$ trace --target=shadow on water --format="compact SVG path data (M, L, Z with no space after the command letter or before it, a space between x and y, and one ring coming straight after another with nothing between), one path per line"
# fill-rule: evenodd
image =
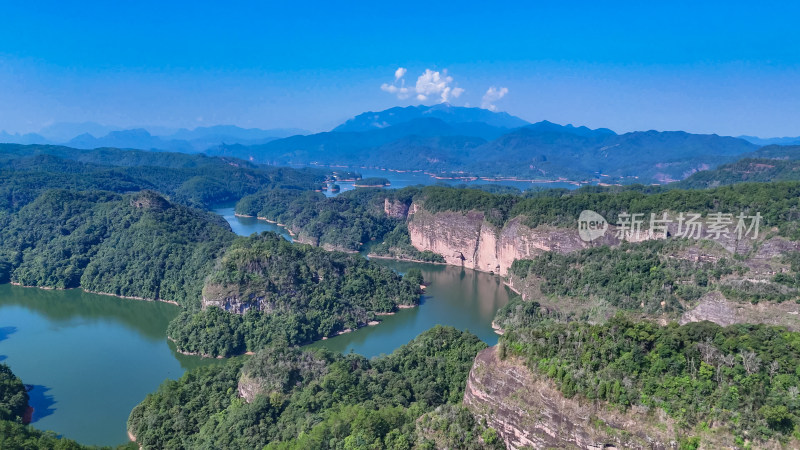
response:
M13 326L7 326L5 327L0 327L0 341L7 340L8 336L16 332L17 332L18 328Z
M53 407L56 403L52 395L46 394L51 389L42 385L33 385L28 392L29 398L29 403L34 409L31 423L34 423L43 418L53 414L57 410Z
M0 306L19 306L36 312L55 322L68 322L76 320L98 321L103 320L112 320L155 340L163 339L165 330L170 320L180 312L179 307L162 302L151 302L117 298L117 297L87 293L79 289L61 290L47 290L14 286L4 283L0 288ZM4 336L4 328L0 328L0 342Z

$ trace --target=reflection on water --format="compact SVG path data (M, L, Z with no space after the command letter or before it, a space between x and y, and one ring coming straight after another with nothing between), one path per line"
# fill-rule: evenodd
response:
M420 307L398 311L395 315L382 317L381 325L368 327L323 341L314 342L308 347L323 347L335 351L347 353L351 351L369 357L391 352L412 339L422 332L438 324L452 326L461 330L468 330L490 345L496 344L498 336L492 330L491 323L497 310L509 302L509 291L500 278L489 274L451 266L402 262L376 259L375 261L403 273L413 266L420 269L428 286Z
M42 385L28 385L29 389L29 405L34 408L31 424L33 424L46 417L52 415L55 411L54 405L56 403L53 396L49 394L50 388Z
M127 441L125 426L130 410L167 378L176 379L189 369L218 361L178 354L166 338L166 326L179 312L179 307L165 303L141 301L89 294L79 290L44 290L6 285L0 285L0 354L4 355L5 361L24 382L34 386L30 393L35 428L51 430L85 444L116 445Z
M254 233L259 233L263 231L269 231L274 232L280 235L290 242L293 240L286 229L253 217L244 217L236 216L234 206L226 206L218 208L213 211L217 214L222 216L230 225L234 233L243 236L248 236Z
M374 261L402 273L413 267L420 269L428 286L419 307L399 310L395 315L381 317L381 323L377 326L367 327L323 341L314 342L308 347L323 347L340 352L355 352L369 357L391 352L423 332L439 324L452 326L462 330L469 330L490 345L496 344L498 336L492 330L491 323L497 310L508 303L510 292L499 277L485 273L459 267L431 264L414 263L375 259ZM220 208L215 211L223 216L238 235L247 235L261 231L266 222L234 216L232 208Z
M45 317L53 323L65 326L111 319L150 339L163 340L166 328L170 320L178 314L179 310L177 306L163 302L150 302L119 298L111 296L89 294L79 289L61 290L49 290L33 288L23 288L5 284L0 286L0 307L16 305L24 307ZM0 340L2 340L2 331L0 331Z

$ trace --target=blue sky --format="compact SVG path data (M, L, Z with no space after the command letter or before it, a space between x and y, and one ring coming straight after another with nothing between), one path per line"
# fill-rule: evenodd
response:
M293 127L323 131L360 112L399 105L441 102L444 88L452 105L491 106L532 121L546 120L625 131L649 129L768 136L800 135L800 34L797 30L800 3L786 2L657 2L457 2L348 2L336 5L331 2L145 2L130 2L21 2L0 4L0 128L12 132L33 132L51 123L92 121L123 127L150 125L189 128L220 123L262 128ZM418 99L417 79L428 70L427 85L425 100ZM490 87L495 87L493 99L483 99ZM406 68L404 78L396 80L395 71ZM403 82L410 92L397 98Z

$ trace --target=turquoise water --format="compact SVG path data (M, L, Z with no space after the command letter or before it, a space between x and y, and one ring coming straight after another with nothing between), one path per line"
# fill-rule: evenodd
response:
M117 445L127 441L126 422L131 409L165 380L178 378L188 369L215 361L178 354L166 338L166 325L180 311L177 306L164 303L139 301L91 294L78 290L44 290L6 285L0 285L0 357L26 384L35 385L30 394L34 410L32 426L44 430L51 430L84 444Z
M286 229L253 217L239 217L235 216L233 204L228 206L220 207L213 210L216 214L221 215L230 225L234 233L243 236L248 236L254 233L259 233L263 231L269 231L277 233L286 239L291 242L292 238Z
M125 425L131 409L167 379L176 379L189 369L219 361L178 354L165 336L168 322L180 312L177 306L164 303L139 301L85 293L80 290L46 290L0 285L0 361L7 363L24 382L34 386L30 394L34 412L32 426L45 430L51 430L84 444L116 445L127 441ZM343 352L353 351L369 357L390 352L436 324L449 325L474 333L489 344L496 344L497 336L492 332L491 322L497 309L509 302L509 292L498 277L468 269L449 266L375 260L402 273L413 267L421 268L428 287L419 307L402 310L391 316L384 316L380 325L362 328L353 332L312 344ZM279 227L253 218L234 217L232 206L215 210L226 219L237 234L246 235L263 231L275 231L290 240L288 233Z
M415 263L376 259L374 261L402 273L413 267L419 267L428 286L419 307L400 310L394 315L382 317L380 325L361 328L353 332L310 344L311 347L322 347L341 352L354 352L370 357L384 353L388 354L400 346L408 342L422 332L438 324L452 326L462 330L469 330L490 345L496 344L498 336L492 330L491 323L497 310L509 302L510 292L499 277L474 270L442 265ZM238 234L247 235L261 230L266 222L223 214Z

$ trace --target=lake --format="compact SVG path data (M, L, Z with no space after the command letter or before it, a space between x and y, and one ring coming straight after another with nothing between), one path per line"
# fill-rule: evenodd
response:
M32 425L38 429L51 430L84 444L95 445L117 445L127 441L126 422L132 408L167 379L178 379L186 370L220 361L179 354L165 336L168 322L179 313L179 307L166 303L140 301L86 293L80 290L46 290L5 285L0 285L0 361L7 363L26 384L33 385L31 404L35 409ZM375 259L379 263L402 273L413 267L420 268L428 286L418 308L401 310L392 316L385 316L379 325L365 328L310 345L340 352L355 352L370 357L390 352L437 324L448 325L472 332L489 344L496 344L497 338L490 327L495 312L509 301L509 291L500 278L489 274L450 266L401 262ZM226 219L237 234L246 235L263 231L275 231L290 240L288 233L280 227L254 218L235 217L232 205L214 210Z
M467 181L463 180L444 180L434 178L422 172L400 172L383 169L366 169L354 168L348 169L360 174L363 178L380 177L388 179L391 183L388 188L395 189L400 189L408 186L441 184L442 185L457 186L464 185L473 187L479 185L485 185L489 184L513 187L523 191L533 188L545 189L558 188L577 189L579 185L563 182L538 182L511 180L505 180L497 181L480 179ZM339 193L355 189L354 182L336 182L342 188L340 192L334 193L329 190L324 192L326 196L334 196ZM326 168L326 170L337 170L334 168Z
M34 409L32 426L45 430L51 430L84 444L117 445L127 441L126 422L132 408L166 379L176 379L189 369L216 361L178 354L166 337L167 323L180 312L178 307L167 303L139 301L86 293L80 290L46 290L5 285L0 285L0 361L4 362L27 384L34 385L30 402Z
M422 332L438 324L449 325L462 330L469 330L491 345L496 344L498 336L492 330L491 323L497 310L509 302L510 292L499 277L470 269L442 265L404 262L381 259L373 260L402 273L413 267L419 267L428 286L419 307L401 310L391 316L383 316L380 325L367 327L322 341L315 342L309 347L324 347L334 351L347 353L352 351L370 357L390 353ZM230 208L222 208L214 211L224 216L238 234L247 235L265 230L264 226L277 227L272 224L252 218L236 217ZM287 238L287 233L283 230L282 235Z

